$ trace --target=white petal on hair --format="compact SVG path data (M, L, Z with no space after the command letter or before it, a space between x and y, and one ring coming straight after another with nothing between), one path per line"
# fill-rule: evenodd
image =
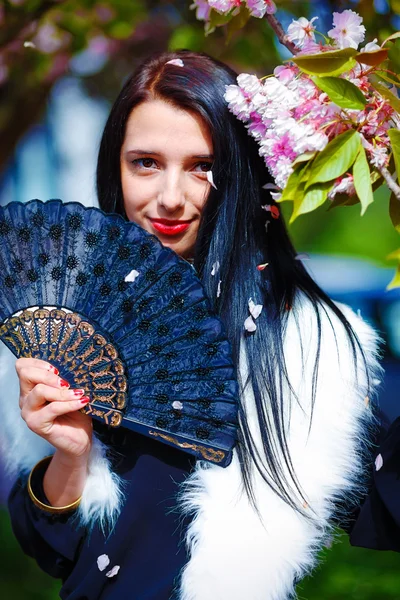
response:
M310 258L310 256L306 253L298 253L300 254L296 255L295 260L303 261L305 260L309 260Z
M251 315L254 319L257 319L261 313L262 309L263 309L263 305L258 304L257 306L251 298L250 297L248 305L249 307L249 311Z
M172 407L176 410L182 410L183 408L183 404L179 401L175 401L172 403Z
M381 454L380 454L376 457L375 464L376 471L378 471L382 468L383 464L383 458Z
M212 266L211 276L215 276L219 270L220 266L220 265L219 261L216 261Z
M106 577L108 577L110 578L118 574L119 570L120 570L120 566L119 565L115 565L111 570L106 573Z
M137 270L133 269L125 278L124 281L127 282L134 282L139 275L140 274Z
M173 59L168 61L167 60L166 64L172 64L176 66L184 67L184 64L182 60L180 59Z
M36 48L36 45L31 41L25 41L23 45L26 48Z
M244 323L244 327L246 331L251 332L253 332L258 328L250 315L245 321Z
M97 559L97 565L100 571L102 571L110 564L110 560L108 556L109 555L104 554L102 555L100 555Z
M219 280L217 290L217 298L219 298L221 294L221 282L222 284L221 280Z
M277 185L270 183L268 183L264 185L263 184L262 189L277 191L280 189Z
M216 185L215 184L213 179L213 175L211 170L210 170L206 172L207 179L211 186L215 189L217 189Z

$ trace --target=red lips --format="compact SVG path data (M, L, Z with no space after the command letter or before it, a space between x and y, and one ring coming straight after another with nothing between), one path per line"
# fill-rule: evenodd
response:
M150 222L155 230L165 235L176 235L183 232L189 228L191 220L175 220L162 218L158 219L153 219L149 218Z

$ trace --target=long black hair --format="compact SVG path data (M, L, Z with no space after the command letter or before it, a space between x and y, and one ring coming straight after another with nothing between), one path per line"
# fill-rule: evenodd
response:
M241 383L252 387L263 447L261 452L257 449L244 406L240 407L240 426L238 450L245 486L250 498L254 500L251 482L251 465L255 465L270 487L293 508L300 510L296 496L303 496L292 466L284 423L284 386L288 384L283 347L284 333L288 315L298 293L302 293L315 309L319 346L321 342L321 311L327 311L327 306L338 317L346 331L356 360L358 341L347 320L338 308L315 283L296 256L282 218L271 219L261 206L274 205L269 192L262 187L271 180L254 140L248 135L244 126L228 110L223 94L227 85L236 83L236 73L226 65L205 54L183 50L155 54L142 63L125 84L112 109L104 131L100 147L97 172L97 189L100 206L104 211L124 214L120 169L120 155L127 120L134 107L149 99L163 99L177 107L192 111L201 116L210 129L213 141L214 161L212 169L217 190L211 190L202 215L195 251L195 265L213 307L223 320L231 344L240 382L239 359L241 345L245 344L249 370L248 381ZM248 314L249 298L265 307L257 321L257 334L244 334L244 321ZM319 350L318 346L312 382L314 400L318 371ZM211 276L212 267L218 262L221 268L216 276ZM184 67L167 63L173 59L182 59ZM260 271L257 266L268 262L268 268Z

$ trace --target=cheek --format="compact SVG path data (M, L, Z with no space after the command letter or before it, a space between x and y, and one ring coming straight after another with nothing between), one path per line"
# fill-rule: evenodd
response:
M145 183L141 181L136 181L138 180L123 168L121 170L121 184L125 210L129 220L135 220L135 218L140 213L141 209L145 208L149 201L151 195Z

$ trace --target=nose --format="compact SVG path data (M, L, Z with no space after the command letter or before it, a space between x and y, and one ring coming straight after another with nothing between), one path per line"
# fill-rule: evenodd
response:
M161 182L161 188L158 195L158 205L169 213L173 213L184 206L186 200L185 196L181 174L176 170L171 170L170 172L166 172Z

